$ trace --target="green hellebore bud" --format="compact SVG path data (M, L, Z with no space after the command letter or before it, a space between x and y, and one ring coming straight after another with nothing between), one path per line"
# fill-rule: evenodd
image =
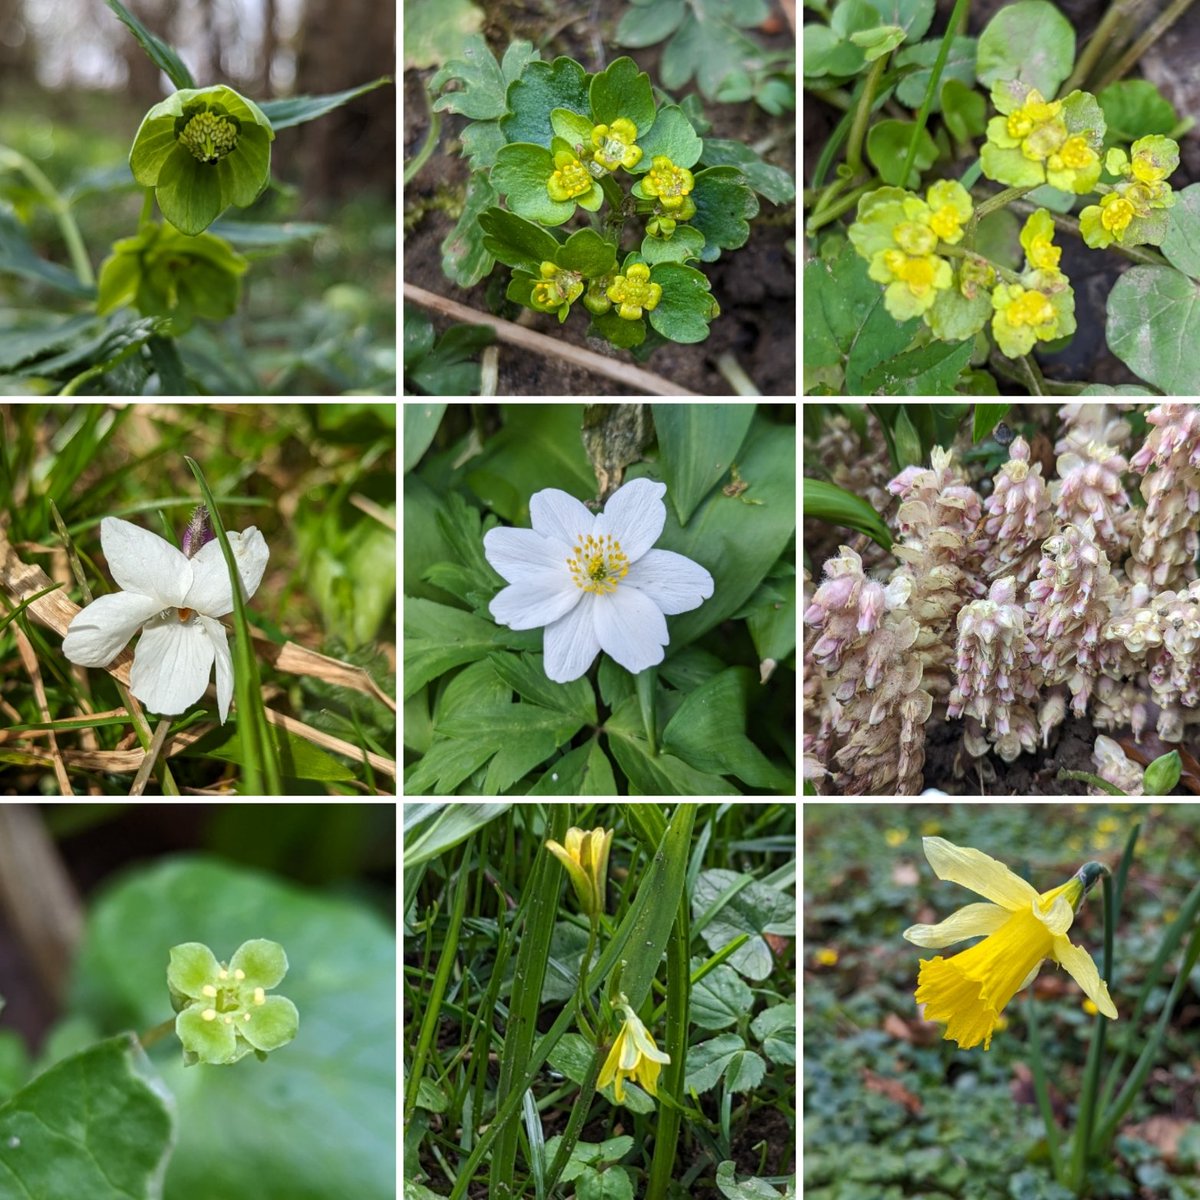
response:
M289 965L282 945L264 938L244 942L227 965L217 961L210 948L201 943L185 943L171 948L167 976L172 1005L177 1013L176 1032L184 1047L185 1066L202 1062L221 1065L233 1064L252 1051L260 1059L294 1039L300 1025L295 1005L287 997L266 995L285 975Z
M132 173L140 185L155 188L157 202L167 220L184 234L199 235L228 205L248 206L262 193L270 179L270 144L275 134L268 119L254 103L227 86L180 90L149 110L139 128L129 158Z
M99 275L97 312L102 315L128 303L145 316L161 315L173 317L175 333L189 329L195 315L219 321L235 313L240 295L241 277L250 264L224 240L207 232L191 238L170 226L154 224L143 229L137 236L114 242L112 254L102 263Z

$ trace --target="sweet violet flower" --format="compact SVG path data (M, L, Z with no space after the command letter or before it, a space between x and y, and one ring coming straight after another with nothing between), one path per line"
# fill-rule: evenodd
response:
M178 1014L175 1029L184 1047L186 1066L201 1062L222 1065L231 1064L253 1051L261 1058L294 1039L300 1022L295 1004L285 997L265 994L282 980L289 967L284 947L268 939L253 939L242 944L227 965L218 961L209 946L191 941L171 948L167 976L172 1005Z
M215 661L218 708L222 725L226 719L233 691L233 668L225 629L218 619L234 609L228 569L217 540L205 540L206 523L194 517L181 551L151 532L115 517L101 521L101 542L111 573L123 591L99 597L74 616L62 645L69 661L87 667L106 667L140 629L143 634L136 648L129 681L132 693L151 711L169 715L182 713L198 701L206 689ZM262 534L255 527L228 535L247 599L254 594L262 580L269 552Z
M603 512L595 515L568 493L549 487L530 498L531 530L499 526L483 537L486 559L509 582L488 605L495 620L515 630L544 627L545 671L550 680L566 683L583 676L601 649L634 675L661 662L669 639L664 615L690 611L713 594L714 582L707 569L679 553L651 548L665 526L664 484L643 478L626 483L610 497Z

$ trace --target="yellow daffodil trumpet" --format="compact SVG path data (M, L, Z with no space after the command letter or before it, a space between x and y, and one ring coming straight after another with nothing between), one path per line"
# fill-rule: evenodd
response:
M961 884L990 902L969 904L937 925L914 925L903 932L906 940L923 947L939 948L983 934L983 941L948 959L940 956L920 962L916 1000L925 1006L925 1018L947 1024L944 1036L966 1050L982 1042L987 1051L1002 1011L1016 993L1032 982L1046 958L1064 967L1103 1016L1116 1020L1118 1013L1090 955L1066 937L1077 911L1090 888L1109 869L1097 862L1086 863L1067 883L1041 894L997 860L975 849L956 846L940 837L923 838L925 854L938 878Z
M608 858L615 831L598 828L586 831L572 826L565 835L566 847L553 840L547 840L546 847L562 864L567 871L583 912L594 922L605 909L605 892Z
M615 1099L619 1104L624 1102L624 1079L632 1079L650 1094L657 1096L657 1082L662 1064L670 1064L670 1055L658 1050L652 1036L629 1005L623 1002L617 1006L625 1013L625 1021L608 1054L597 1081L597 1088L602 1088L613 1082Z

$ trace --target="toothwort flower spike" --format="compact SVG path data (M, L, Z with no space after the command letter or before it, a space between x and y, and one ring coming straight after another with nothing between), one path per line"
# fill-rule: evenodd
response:
M101 542L111 573L123 591L99 597L73 617L62 647L69 661L87 667L107 667L139 630L143 634L136 647L130 677L131 692L153 712L171 715L182 713L202 698L215 663L218 706L221 723L225 722L233 692L233 666L225 629L219 619L234 609L229 573L218 542L208 539L190 558L157 535L120 519L108 517L101 522ZM269 553L265 540L254 526L241 533L228 534L247 599L255 593L262 579Z

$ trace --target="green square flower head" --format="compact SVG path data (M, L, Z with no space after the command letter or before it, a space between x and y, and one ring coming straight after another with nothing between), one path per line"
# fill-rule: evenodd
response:
M296 1036L299 1022L297 1008L288 998L264 994L281 981L289 968L283 946L267 939L254 939L241 944L228 965L217 961L212 951L202 943L186 943L172 947L167 975L173 1008L177 1011L176 1032L184 1048L185 1063L232 1064L253 1050L261 1061L268 1052L282 1047Z
M138 131L129 158L131 170L139 185L155 188L158 203L166 219L183 234L201 234L229 205L248 206L262 193L270 179L270 144L275 134L268 119L254 103L226 86L180 90L148 111Z

